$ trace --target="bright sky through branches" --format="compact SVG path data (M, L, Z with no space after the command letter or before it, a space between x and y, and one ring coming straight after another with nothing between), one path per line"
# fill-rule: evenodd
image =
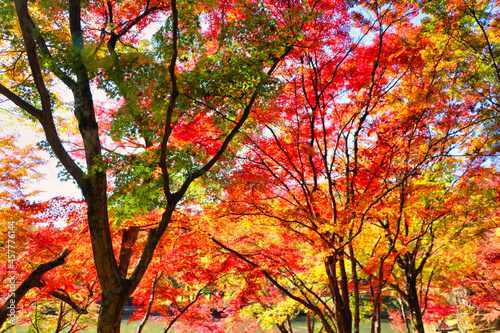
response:
M33 191L41 191L35 196L36 200L45 201L55 197L61 196L78 198L82 197L81 192L75 184L71 181L63 181L59 179L58 174L62 169L57 166L57 161L46 152L38 151L37 153L46 163L37 169L43 176L32 183L29 188ZM28 126L17 116L13 116L10 110L13 106L7 106L5 101L0 111L0 121L2 125L0 132L1 137L12 135L16 135L16 142L19 147L23 147L44 140L43 134L37 131L35 126ZM24 133L21 135L18 133Z

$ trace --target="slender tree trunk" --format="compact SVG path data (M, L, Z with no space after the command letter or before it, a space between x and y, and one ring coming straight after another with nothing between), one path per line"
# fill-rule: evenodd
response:
M65 309L64 308L64 302L62 301L60 301L59 308L59 313L56 327L55 332L56 333L60 332L62 329L64 314Z
M155 277L152 283L151 290L150 300L149 300L145 316L139 325L137 329L136 333L142 333L143 330L150 316L155 297L156 291L156 287L159 280L162 276L162 271L155 276Z
M412 331L408 321L407 314L405 306L405 301L404 303L400 296L397 297L400 306L401 308L402 316L408 333L412 333Z
M357 264L356 260L353 246L349 244L349 249L352 273L352 278L354 298L354 333L360 333L360 303L359 286L359 282L357 274Z
M313 313L309 312L308 311L307 317L307 321L308 333L314 333L315 323L315 317ZM312 314L312 318L311 320L311 316Z
M349 254L351 257L351 267L352 279L354 298L354 333L359 333L359 324L361 320L359 310L359 291L358 268L357 270L358 265L354 252L354 247L351 245L349 245Z
M381 333L381 306L380 299L377 294L373 301L373 312L371 326L371 333Z
M379 262L377 282L375 287L373 287L373 283L370 283L371 287L370 287L373 300L373 312L371 332L374 333L381 333L381 313L383 297L384 279L384 265L385 261L388 257L390 252L382 258Z

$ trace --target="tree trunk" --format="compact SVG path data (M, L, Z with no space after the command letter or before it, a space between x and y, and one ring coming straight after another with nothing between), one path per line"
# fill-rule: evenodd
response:
M418 295L416 277L411 276L407 276L407 296L408 294L407 304L409 308L410 314L413 330L416 333L425 333L422 315L421 307Z
M397 299L401 308L402 316L408 333L411 333L411 329L409 325L409 322L407 316L407 312L405 306L405 302L401 299L401 295L398 295Z
M126 280L120 277L117 264L112 245L107 212L107 207L101 203L107 203L105 195L102 196L101 201L96 200L97 195L89 195L86 199L88 206L88 221L94 257L95 264L102 290L102 298L100 307L97 333L119 333L122 315L125 304L130 294Z
M351 259L352 280L354 297L354 333L360 333L360 302L359 285L359 281L357 273L357 264L354 251L354 247L351 245L349 245L349 252Z
M340 326L342 327L342 333L352 333L352 313L350 307L349 282L345 265L345 254L342 250L339 260L340 271L341 275L340 286L342 293L342 308L340 309L342 314L342 322Z
M315 329L315 317L313 313L309 312L308 311L307 318L307 323L308 333L314 333ZM311 317L312 315L312 319Z
M327 273L329 280L329 287L335 306L335 319L339 333L352 333L352 313L350 309L349 298L348 280L344 260L344 253L341 252L327 258L325 264ZM340 274L340 278L337 276L336 263L339 262Z
M97 329L97 333L120 333L120 328L121 320L124 308L129 295L123 292L119 293L112 293L108 291L103 291L101 305L99 313L99 319Z
M373 312L371 326L371 333L381 333L381 305L379 297L376 297L373 302Z

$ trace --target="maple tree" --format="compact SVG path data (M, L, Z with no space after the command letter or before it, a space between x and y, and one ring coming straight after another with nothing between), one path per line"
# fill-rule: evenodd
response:
M454 82L441 91L447 92L448 98L455 99L455 105L467 106L477 111L475 122L476 133L471 132L466 136L467 141L454 148L454 163L453 171L441 170L438 174L442 181L447 178L453 178L450 174L461 175L463 181L477 183L474 178L488 174L480 166L489 158L494 157L498 150L497 141L496 125L498 118L498 88L499 84L498 57L498 40L495 33L498 14L495 3L460 1L462 2L436 2L422 4L423 11L431 15L423 19L423 32L434 45L434 49L427 49L426 54L428 58L437 57L444 60L435 68L444 82ZM427 260L443 247L446 242L453 241L448 237L465 237L460 234L469 228L477 228L478 212L487 210L489 200L478 203L473 199L475 195L469 194L466 198L459 199L460 187L455 188L440 199L451 200L447 205L439 204L439 210L431 209L444 221L427 223L427 230L415 235L417 242L411 248L412 254L406 253L407 258L403 264L399 255L396 261L406 274L410 271L423 274L424 266ZM430 279L425 287L421 285L420 298L413 307L418 313L420 306L424 311L428 303L433 303L427 296L431 283ZM440 269L439 264L435 262L431 271L426 274L429 279ZM469 211L457 212L455 206L468 207ZM397 287L399 294L403 291L396 285L405 279L398 278L393 285ZM433 195L436 199L440 191L433 190ZM415 325L412 307L409 307L412 319ZM475 193L485 191L476 186ZM427 198L425 210L431 208ZM423 324L420 319L420 331L423 331ZM408 293L403 293L402 297L408 299ZM420 211L413 216L422 216ZM461 117L467 112L460 112ZM486 182L488 175L482 180ZM474 201L477 206L472 208ZM413 276L414 284L417 280Z
M230 143L246 122L259 99L269 94L276 83L272 76L298 41L307 42L308 30L315 31L307 23L317 8L333 6L329 2L294 3L246 1L197 3L172 1L166 4L160 1L114 2L70 0L66 6L58 2L30 3L26 0L2 3L2 35L11 39L2 55L3 72L0 92L42 126L48 145L70 176L79 185L87 205L89 229L95 263L102 291L98 328L98 332L118 332L125 302L138 286L151 262L155 250L170 222L173 213L194 181L210 171L221 158ZM108 208L108 189L113 196L112 206L127 214L122 220L132 219L142 209L150 210L156 206L165 209L157 224L150 227L138 261L131 273L127 275L132 253L126 245L115 258ZM80 148L70 150L59 134L76 120ZM102 88L118 105L108 114L95 103L95 88ZM138 233L130 227L123 235L122 244L134 244ZM63 84L72 98L71 103L60 98L59 84ZM70 110L74 114L66 120L55 117L58 110ZM150 43L139 34L148 29L156 31ZM114 165L113 176L116 183L108 183L107 168Z
M481 110L483 117L482 121L484 126L483 133L477 143L469 145L469 154L494 156L498 151L498 135L497 131L499 106L498 99L500 83L500 60L498 30L499 15L498 10L498 3L491 1L480 2L474 1L451 1L446 4L440 1L422 4L422 10L429 16L423 20L423 26L427 34L434 42L436 47L446 60L442 73L454 82L450 89L450 94L460 99L466 96L477 101L475 107Z
M497 247L496 243L498 224L498 211L497 175L489 170L484 170L474 175L472 180L464 190L467 199L457 204L461 212L453 217L459 221L449 230L454 237L447 237L447 243L443 245L439 259L439 266L436 265L434 287L430 294L429 315L438 320L448 318L456 320L460 329L477 329L492 324L498 317L498 300L495 289L498 282L495 272Z
M26 186L40 176L37 169L43 162L34 152L33 147L20 148L15 145L14 136L1 139L2 158L0 162L2 173L0 210L0 216L2 223L2 231L7 237L1 242L3 247L1 268L2 274L2 294L6 296L0 311L0 324L7 327L28 321L34 303L50 303L59 302L61 309L65 307L70 310L61 311L56 330L59 331L67 326L82 327L77 321L90 312L86 310L96 301L96 297L89 297L88 286L97 283L92 278L92 261L85 246L73 246L83 239L77 235L84 233L85 221L82 217L82 207L76 202L56 198L48 202L40 203L30 203L36 193L26 191ZM55 223L68 222L64 228L56 228ZM47 325L53 320L45 318L44 324ZM74 249L72 255L69 247Z
M496 173L483 167L498 151L498 12L494 3L459 1L414 1L350 2L327 0L305 1L135 1L52 1L29 3L25 0L1 3L0 33L2 37L0 93L22 110L22 114L40 124L46 136L46 144L81 190L86 204L78 209L85 219L72 210L77 203L60 199L48 203L20 205L14 213L32 214L24 220L37 228L26 230L25 243L30 245L24 256L39 265L57 256L65 246L72 247L71 259L52 273L38 296L26 293L26 299L49 304L60 289L82 304L84 297L100 298L98 332L118 332L125 303L131 297L139 308L131 319L140 319L139 332L153 313L160 313L166 322L165 332L178 323L175 329L234 330L257 314L262 325L276 324L282 333L299 311L307 311L309 332L318 320L325 332L359 332L364 299L371 311L372 332L380 332L382 301L392 287L404 302L416 332L423 332L427 298L426 289L441 266L434 256L449 242L455 242L481 219L471 213L478 205L463 192L473 178ZM85 285L75 282L81 272L74 251L81 252L87 266L92 263L83 244L89 235L96 269ZM79 306L61 302L56 331L61 329L65 320L77 329ZM65 214L69 224L49 237L52 225L44 226L38 214L49 214L53 222ZM214 308L226 316L220 320L212 320ZM495 266L493 261L478 254L477 260ZM5 184L20 185L19 178L12 177ZM67 306L77 315L69 320ZM72 241L71 232L80 236Z
M437 68L442 78L453 83L445 89L449 97L456 100L457 105L468 100L469 106L477 111L477 132L469 134L467 144L462 144L460 149L455 148L455 161L461 161L454 168L456 174L462 174L462 178L477 184L477 177L486 176L483 180L488 185L488 172L480 167L484 162L495 163L494 157L498 150L496 124L498 120L498 89L499 85L497 28L498 14L495 3L460 1L462 2L437 2L422 4L423 11L431 15L423 19L423 31L435 46L433 50L429 49L426 53L429 56L433 54L444 60ZM414 254L418 253L417 247L421 249L421 257L413 256L413 262L425 261L443 247L446 242L454 242L449 237L468 238L462 235L469 228L478 228L477 221L487 215L486 211L490 208L491 197L482 197L483 201L479 203L475 201L476 195L486 191L475 185L474 194L470 193L465 198L440 208L440 213L445 220L439 224L444 224L448 234L444 234L431 223L431 233L426 236L413 247ZM431 284L430 280L420 293L424 295L419 301L424 312L428 302L432 306L432 300L427 297ZM440 266L439 262L435 262L431 271L427 272L427 278L431 279L434 274L439 275ZM469 288L462 284L448 280L448 287L461 288ZM455 189L454 193L449 192L447 200L454 196L457 201L457 193L464 190ZM467 207L468 211L457 212L453 206ZM450 177L450 171L446 172L437 173L443 178L446 173ZM444 288L448 294L453 294L452 289ZM466 242L459 246L470 249ZM460 276L467 268L461 267L462 273L456 273ZM450 269L444 274L455 271ZM434 195L440 192L434 190ZM471 238L477 239L477 234ZM467 164L466 157L470 158ZM474 203L478 206L472 207ZM450 217L455 221L450 221Z
M290 233L302 235L301 247L311 246L313 251L311 267L324 266L320 282L313 273L303 274L294 260L276 259L272 270L263 258L273 258L264 245L256 250L248 234L224 241L214 233L215 240L220 246L261 271L279 290L319 318L326 332L350 332L359 330L360 312L360 293L369 291L373 299L372 332L380 332L380 306L384 290L390 283L397 288L408 306L415 331L424 333L422 302L417 285L429 258L436 250L434 243L438 228L451 223L452 185L425 179L434 173L445 176L448 171L443 167L456 159L450 151L482 141L475 134L485 121L473 98L451 99L446 64L443 58L444 51L434 52L432 42L418 26L414 26L410 20L419 11L409 4L394 4L379 8L374 4L365 5L373 16L372 22L361 15L361 27L375 30L374 42L364 45L346 35L344 45L337 39L334 46L324 42L295 55L295 64L287 74L287 82L275 103L267 109L282 121L262 125L260 130L248 134L247 147L226 197L226 203L220 215L242 216L237 223L256 223L255 216L269 219L286 230L281 239L290 238ZM391 275L396 265L403 273L395 278ZM376 243L366 240L375 236ZM362 282L367 275L369 285ZM405 31L405 36L395 33ZM274 256L281 252L274 250Z

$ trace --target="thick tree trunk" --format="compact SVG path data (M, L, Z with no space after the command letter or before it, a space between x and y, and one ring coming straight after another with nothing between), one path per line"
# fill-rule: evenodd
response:
M327 258L325 262L325 266L329 280L329 287L333 300L335 308L335 318L338 333L352 333L352 313L350 309L349 299L348 280L345 268L343 253L336 253L335 255ZM339 262L340 273L340 277L337 276L336 262Z
M88 223L90 232L95 264L102 290L102 294L97 331L99 333L119 333L122 315L125 304L130 294L127 281L119 275L118 265L113 251L107 208L107 203L105 191L102 186L99 186L99 178L96 182L97 186L90 182L90 192L84 193L88 208Z
M112 293L108 291L106 292L103 291L101 305L99 313L99 319L97 329L97 333L120 333L120 326L124 308L129 295L123 292L119 293Z
M124 307L129 295L126 280L119 276L118 268L113 250L108 248L111 246L111 238L107 219L102 214L108 215L103 206L94 211L95 202L88 200L89 213L88 218L95 263L102 289L102 298L100 307L97 333L119 333L121 320Z
M410 313L411 320L414 333L425 333L425 331L422 316L421 306L418 295L416 277L407 276L407 297L408 295L407 303Z
M342 316L342 324L343 330L340 332L347 333L352 333L352 323L353 325L352 316L352 312L350 308L349 282L349 280L345 265L345 253L342 251L339 258L340 273L341 273L340 287L342 292L342 306L341 310Z

